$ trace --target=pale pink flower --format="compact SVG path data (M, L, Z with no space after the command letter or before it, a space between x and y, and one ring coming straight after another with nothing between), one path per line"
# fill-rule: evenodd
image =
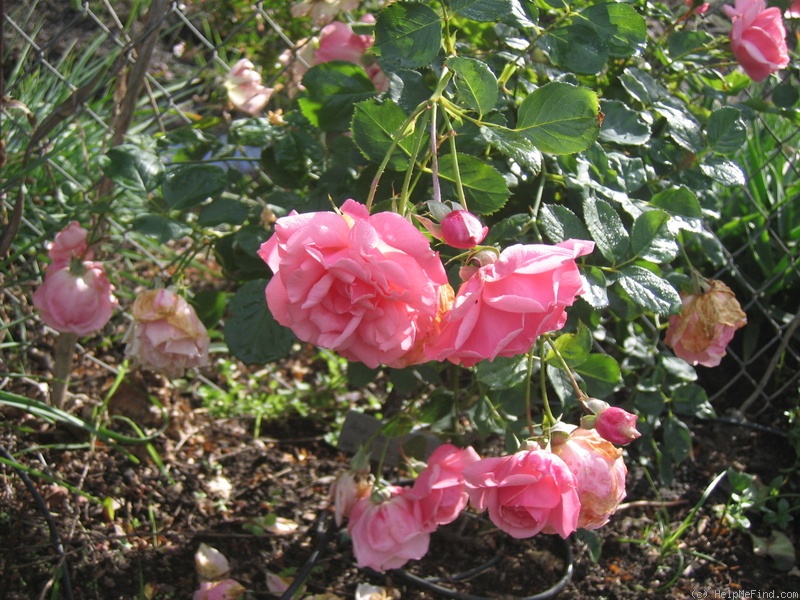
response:
M205 366L208 362L209 337L206 329L198 317L194 309L183 297L168 289L146 290L136 298L132 309L134 321L126 337L126 355L144 368L153 370L171 376L181 376L187 368Z
M69 266L71 261L75 259L91 261L93 257L93 251L87 244L88 231L81 226L77 221L73 221L64 229L57 234L54 239L48 246L48 253L51 263L48 269L54 271Z
M419 505L407 495L407 489L396 487L389 487L384 490L389 498L379 498L378 494L360 499L353 508L347 525L352 539L354 554L359 567L369 567L378 571L400 568L409 560L422 558L429 550L430 534L423 526Z
M727 5L723 7L726 15L733 20L730 35L731 48L735 57L749 77L755 81L761 81L770 74L786 67L790 63L786 41L786 32L782 21L780 8L774 7L766 8L764 0L736 0L734 7Z
M230 566L226 557L218 550L201 542L194 556L195 564L195 568L199 578L204 581L208 581L220 579L230 572Z
M338 212L317 212L291 215L277 220L273 236L260 247L259 255L275 273L266 288L267 303L276 320L293 331L300 340L336 351L345 358L362 362L373 369L382 364L399 367L426 361L422 350L429 337L436 335L441 316L449 307L452 295L442 263L437 253L432 250L426 237L405 219L396 213L382 212L370 215L365 206L348 199Z
M269 100L274 90L262 85L262 79L251 61L247 59L241 59L234 65L226 76L225 83L229 98L234 107L250 115L256 115L261 111Z
M194 592L193 600L236 600L242 597L246 590L240 583L232 579L225 579L225 580L214 582L205 581L201 582L198 590Z
M800 0L795 0L789 7L783 15L787 18L800 18Z
M465 486L463 472L465 467L481 459L472 447L460 449L450 444L444 444L436 449L429 457L426 467L418 476L408 495L419 503L423 525L427 531L434 531L437 527L454 521L466 506L469 498Z
M731 289L719 280L708 280L709 289L703 293L682 295L682 309L680 313L670 317L665 341L666 345L670 346L678 357L693 365L702 365L708 367L717 366L726 354L726 349L736 331L747 323L747 318Z
M472 248L484 240L488 232L488 227L482 225L478 217L468 211L456 209L447 214L441 222L440 226L443 241L454 248L465 249Z
M568 240L556 245L515 245L504 249L495 262L462 271L468 278L460 287L452 309L443 320L441 333L425 350L431 360L445 360L471 366L484 359L492 360L498 356L510 357L529 352L537 337L543 333L560 329L566 321L566 310L584 290L575 258L590 253L595 245L591 241Z
M603 438L594 430L575 428L564 443L553 443L553 452L565 462L576 478L580 509L577 526L583 529L596 529L606 524L625 496L625 487L627 471L621 450Z
M353 507L359 500L369 495L372 491L372 479L369 473L365 473L351 470L347 470L339 475L331 486L330 495L333 501L336 526L340 526L345 518L349 517Z
M577 480L565 462L553 453L545 450L522 450L506 457L482 459L466 467L463 472L471 504L479 511L488 510L490 520L499 528L515 538L525 538L534 536L540 533L557 534L564 538L577 529L580 506Z
M610 406L597 413L594 427L598 434L604 439L614 444L621 445L625 445L640 437L641 433L636 428L638 417L634 414L628 412L621 408Z
M102 263L86 261L57 269L47 269L43 284L33 294L33 304L38 309L45 323L60 333L73 333L79 336L84 336L102 329L109 320L118 303L113 293L114 288L109 281Z
M361 35L354 33L348 24L336 21L327 25L322 29L318 46L315 52L315 60L317 64L338 60L359 64L363 56L373 44L373 37L369 35Z
M321 25L328 23L340 12L348 12L355 9L359 6L360 0L304 0L292 6L291 10L292 16L297 17L310 16L316 24Z

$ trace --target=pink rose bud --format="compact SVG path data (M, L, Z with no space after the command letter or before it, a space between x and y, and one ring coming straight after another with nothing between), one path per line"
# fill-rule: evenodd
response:
M638 417L618 407L611 406L596 415L595 429L602 438L614 444L620 445L624 445L640 437L641 433L636 428Z
M726 4L723 8L727 16L732 19L732 26L729 37L733 54L748 76L755 81L761 81L771 74L786 67L790 62L786 40L786 33L781 16L781 10L776 7L766 8L764 0L736 0L734 8Z
M32 297L34 306L40 310L41 316L45 323L60 333L73 333L79 336L84 336L102 329L109 320L118 303L113 293L114 288L111 284L101 263L88 261L57 269L47 269L42 286L35 291Z
M226 579L218 582L201 582L199 589L193 594L193 600L236 600L242 597L246 590L242 585L235 580L231 579Z
M471 248L482 242L488 232L488 227L482 225L477 216L465 210L453 210L445 216L441 223L441 233L444 240L450 246L461 249L466 249Z
M419 504L408 496L406 488L390 487L383 490L389 497L384 499L377 494L360 499L353 508L347 525L352 539L354 554L359 567L369 567L378 571L400 568L410 560L418 560L426 554L429 548L430 534L423 526Z
M231 103L238 109L250 115L256 115L261 111L269 100L274 90L263 86L261 75L256 71L252 62L247 59L241 59L234 65L226 76L225 85Z
M484 458L466 467L463 472L471 504L479 511L488 510L490 520L499 528L515 538L528 538L540 533L557 534L564 539L577 529L580 506L577 479L562 458L546 450L535 449L521 451L509 456L497 458Z
M218 550L203 543L201 543L194 556L196 571L200 579L204 581L216 580L222 578L230 572L230 566L226 557Z
M622 455L622 450L603 438L594 430L575 428L563 443L553 445L553 453L562 458L576 477L580 508L578 519L578 527L584 529L596 529L606 524L625 496L625 487L627 471Z
M136 299L133 306L134 321L126 337L127 344L126 355L145 368L160 372L170 376L180 376L188 368L204 366L208 363L209 336L192 306L176 293L167 289L143 291Z
M708 367L717 366L726 353L726 349L736 331L747 323L747 318L731 289L721 281L708 280L710 288L706 293L683 295L682 300L683 307L681 313L670 317L665 342L674 351L676 356L693 365L699 364Z
M349 517L353 507L361 499L369 495L372 491L372 479L369 473L357 472L352 470L348 470L340 474L331 486L330 493L334 505L335 523L340 527L345 517Z
M73 259L86 260L92 260L94 254L87 244L88 231L81 226L77 221L73 221L64 229L55 236L54 240L48 247L48 254L52 264L47 269L57 270L69 266Z

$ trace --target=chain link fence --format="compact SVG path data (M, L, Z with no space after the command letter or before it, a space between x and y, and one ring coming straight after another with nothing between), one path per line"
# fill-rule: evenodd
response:
M87 198L98 197L98 186L105 185L96 159L110 148L137 134L165 132L210 115L224 115L222 78L247 48L263 74L268 87L289 79L285 64L277 61L282 52L295 53L313 31L307 21L290 18L290 3L273 1L248 4L231 0L128 0L113 3L108 0L6 0L3 17L3 95L9 98L2 112L2 138L6 144L0 211L5 225L24 201L19 228L42 240L44 223L34 219L37 197L16 196L28 177L48 179L57 206L65 185ZM716 373L700 375L712 401L722 395L741 397L741 412L754 412L783 396L797 397L800 374L800 310L797 292L800 288L800 223L786 221L800 214L800 190L785 183L800 180L800 128L778 114L769 119L759 115L749 123L754 146L761 150L744 152L747 184L729 193L741 208L725 207L708 234L718 252L716 272L705 275L726 281L736 292L750 323L730 346L723 380ZM20 299L6 288L3 302L10 306ZM31 253L20 252L11 258L19 263L32 260ZM162 259L149 248L139 248L156 262Z

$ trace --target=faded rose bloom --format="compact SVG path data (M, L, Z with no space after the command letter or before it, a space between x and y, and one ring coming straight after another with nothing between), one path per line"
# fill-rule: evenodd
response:
M428 551L431 533L424 529L418 503L409 497L406 489L398 487L389 487L384 491L390 495L385 499L376 498L376 494L360 499L353 508L347 525L352 539L354 554L359 567L369 567L379 571L400 568L409 560L422 558Z
M126 356L132 359L144 368L163 373L169 376L181 376L187 368L205 366L208 362L209 337L206 329L199 319L194 309L185 299L169 289L147 290L136 298L132 309L134 321L126 337Z
M57 234L54 239L48 246L48 255L51 261L48 270L58 270L65 267L68 267L73 259L86 260L91 261L93 257L93 251L87 244L88 231L81 226L77 221L73 221L64 229Z
M33 294L33 304L39 310L45 323L60 333L73 333L79 336L84 336L102 329L109 320L118 303L113 293L114 287L109 280L102 263L89 261L82 262L75 261L69 266L53 270L52 267L46 271L44 282Z
M194 592L193 600L237 600L247 591L238 581L231 579L224 580L215 582L202 581L198 590Z
M774 7L766 8L764 0L736 0L734 7L727 5L723 7L726 15L733 20L730 35L731 48L735 57L749 77L755 81L761 81L772 73L782 69L790 63L786 41L786 32L782 21L780 8Z
M482 225L477 216L465 210L453 210L445 216L440 225L442 238L449 245L455 248L464 249L472 248L484 240L488 232L488 227Z
M261 111L269 100L274 90L263 86L261 75L256 71L252 62L247 59L241 59L234 65L226 76L225 85L231 103L238 109L250 115L256 115Z
M426 530L433 531L439 526L454 521L466 506L469 498L465 486L463 472L465 467L481 459L472 447L460 449L450 444L444 444L436 449L429 457L426 468L421 472L408 493L409 497L416 500L420 507L423 525Z
M291 10L292 16L297 17L310 16L315 23L320 25L328 23L340 12L347 12L356 9L359 5L360 0L304 0L292 6Z
M201 580L208 581L219 579L230 573L230 566L226 557L218 550L201 542L194 556L196 572Z
M306 90L302 83L303 77L310 67L314 65L314 59L315 47L319 40L315 37L310 38L304 38L298 41L295 49L287 49L282 52L278 58L278 63L286 68L288 75L288 80L285 86L285 92L289 98L293 98L300 92Z
M736 331L747 323L747 318L731 289L721 281L708 280L709 290L703 293L682 295L682 312L670 317L665 341L666 345L670 346L678 357L693 365L702 365L708 367L717 366L726 353L726 349Z
M431 360L445 360L471 366L484 359L492 360L498 356L512 357L529 351L540 334L562 328L567 318L565 310L585 290L574 258L591 253L594 247L593 241L569 240L556 245L515 245L504 249L497 260L475 269L461 271L471 275L460 287L452 309L443 320L441 333L425 350Z
M345 517L349 517L353 507L359 500L371 494L372 490L372 479L369 473L365 473L351 470L347 470L339 475L331 486L330 493L334 505L335 523L340 527Z
M423 347L430 337L436 335L441 317L452 301L452 293L441 261L421 232L399 214L383 212L370 215L365 206L348 199L338 212L318 212L290 215L277 220L273 236L262 245L258 254L275 273L266 288L267 303L276 320L293 331L299 339L337 352L345 358L362 362L373 369L381 364L398 367L424 362Z
M600 436L597 431L575 428L564 443L554 443L552 451L565 462L576 478L580 509L577 526L584 529L596 529L606 524L625 496L625 487L627 471L622 455L622 450Z
M557 534L564 538L577 529L580 506L577 480L563 459L548 451L537 449L521 451L506 457L482 459L466 467L463 472L471 504L479 511L488 510L490 520L499 528L515 538L525 538L534 536L540 533Z
M597 413L594 427L598 434L604 439L612 443L619 445L624 445L640 437L641 433L637 430L636 425L638 420L637 416L618 407L609 406L609 407Z

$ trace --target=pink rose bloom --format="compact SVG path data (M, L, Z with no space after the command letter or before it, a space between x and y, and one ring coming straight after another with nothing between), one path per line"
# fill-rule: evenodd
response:
M238 581L231 579L226 579L218 582L209 582L205 581L201 582L199 589L193 593L193 600L237 600L247 591Z
M734 8L726 4L723 8L728 17L732 19L732 26L730 34L731 47L735 57L749 77L755 81L762 81L770 74L786 67L790 63L786 41L786 32L782 21L780 9L776 7L766 8L764 0L736 0Z
M440 225L442 238L447 244L455 248L464 249L472 248L484 240L488 232L488 227L482 225L477 216L465 210L453 210L445 216Z
M434 531L437 527L454 521L466 506L469 499L464 482L463 469L481 459L472 447L461 449L449 444L444 444L436 449L429 458L425 469L420 473L408 495L417 501L420 507L424 529Z
M431 360L445 360L471 366L484 359L492 360L498 356L512 357L529 351L540 334L562 328L566 320L566 310L584 290L575 258L590 253L594 247L593 241L568 240L554 246L540 245L515 245L504 249L496 261L475 269L460 287L452 309L443 319L441 335L425 350Z
M377 63L366 59L365 55L374 42L374 38L370 35L360 35L355 33L348 24L337 21L325 26L320 33L319 43L314 53L314 65L338 60L358 64L364 68L376 88L381 91L388 89L388 78ZM365 14L361 22L374 22L374 16Z
M783 15L787 18L800 18L800 0L795 0L789 7Z
M81 226L77 221L73 221L64 229L58 233L48 247L48 254L52 264L47 269L58 270L65 267L69 267L70 263L73 259L88 260L92 260L93 256L93 251L88 247L87 243L88 231Z
M231 103L238 109L250 115L256 115L261 111L269 100L274 90L263 86L261 75L256 71L252 62L247 59L241 59L234 65L226 76L225 85Z
M682 311L677 315L671 315L664 343L672 348L676 356L693 365L702 365L708 367L717 366L725 355L727 346L732 339L735 332L746 324L747 318L731 289L721 281L708 280L709 288L705 293L682 295Z
M199 319L193 307L182 297L168 289L146 290L136 298L132 309L134 321L126 337L126 356L132 359L144 368L163 373L169 376L181 376L187 368L205 366L208 362L209 337L206 329Z
M409 560L422 558L428 550L431 535L423 526L419 505L408 496L406 488L391 487L386 490L391 494L388 499L376 502L370 497L366 497L357 502L352 511L348 523L348 529L352 539L354 554L359 567L369 567L379 571L401 567Z
M427 361L421 350L429 337L436 335L442 313L449 308L452 294L441 260L431 248L426 237L399 214L384 212L370 215L364 205L348 199L338 212L318 212L292 215L278 219L273 236L260 247L259 255L275 273L266 288L267 303L276 320L293 331L300 340L333 350L349 360L361 361L372 368L382 364L400 367Z
M109 320L118 303L113 293L114 288L111 284L101 263L86 261L78 266L47 270L43 284L33 294L33 304L39 310L45 323L60 333L73 333L79 336L84 336L102 329Z
M359 500L370 495L372 491L372 480L370 474L351 470L349 470L340 474L331 486L330 495L333 501L336 526L341 526L344 518L349 517L352 509Z
M577 491L580 502L580 508L577 527L585 529L596 529L606 524L625 496L625 487L627 471L621 450L608 441L600 437L596 431L576 428L565 442L553 445L553 452L563 460L575 476L577 481Z
M611 406L597 413L595 424L595 429L602 438L614 444L621 445L625 445L641 436L636 427L638 419L636 415L630 413L618 407Z
M576 530L580 508L576 478L562 459L549 451L537 449L528 451L521 451L506 457L482 459L466 467L463 472L471 504L479 511L488 510L490 519L496 526L515 538L526 538L542 533L551 534L556 533L564 538Z

